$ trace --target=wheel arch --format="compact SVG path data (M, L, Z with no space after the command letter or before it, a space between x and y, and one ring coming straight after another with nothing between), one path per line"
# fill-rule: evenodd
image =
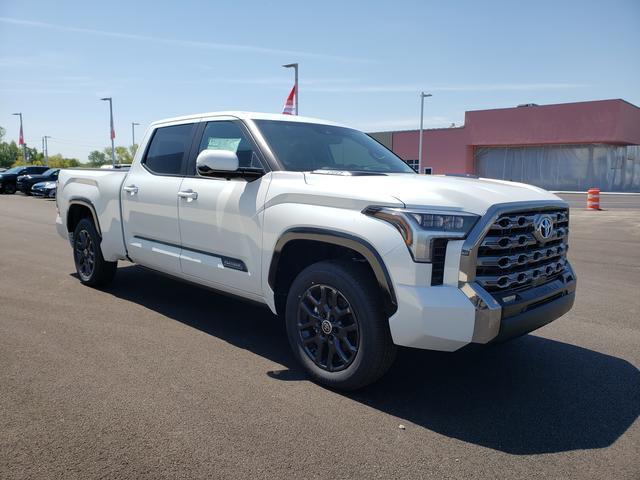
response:
M285 231L276 242L268 273L268 284L276 296L279 292L280 272L279 268L287 254L288 248L296 242L303 242L307 244L318 244L351 250L360 255L369 266L383 295L385 313L389 316L393 315L397 309L397 303L390 275L380 255L374 247L366 240L357 236L337 231L311 227L297 227Z
M66 219L67 231L71 233L73 232L78 222L83 218L91 218L96 228L98 235L102 237L101 229L95 208L91 201L85 198L75 198L70 200L67 212Z

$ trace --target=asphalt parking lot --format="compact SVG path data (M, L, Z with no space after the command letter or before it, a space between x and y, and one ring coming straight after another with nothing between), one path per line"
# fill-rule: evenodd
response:
M218 295L121 263L114 285L102 291L83 287L75 277L70 246L54 232L55 203L17 195L2 195L0 207L0 478L617 478L640 478L640 206L595 212L572 209L569 255L578 276L577 302L572 312L535 333L506 344L450 354L403 349L390 373L377 384L349 395L329 391L306 380L292 359L281 322L267 310Z

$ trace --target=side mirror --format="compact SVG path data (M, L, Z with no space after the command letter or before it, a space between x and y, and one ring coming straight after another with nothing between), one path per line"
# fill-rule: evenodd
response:
M201 151L196 160L196 169L198 174L202 176L224 176L227 174L238 171L239 163L236 153L224 150L207 150L209 149Z

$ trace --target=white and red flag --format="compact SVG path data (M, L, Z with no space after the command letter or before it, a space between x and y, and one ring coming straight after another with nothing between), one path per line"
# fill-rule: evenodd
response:
M113 123L113 119L111 119L111 138L112 140L115 139L115 132Z
M283 111L282 113L286 115L297 115L297 112L295 112L295 107L294 100L297 93L296 90L296 86L294 85L291 90L288 96L284 105Z
M20 125L19 138L19 143L17 143L21 146L24 145L24 141L23 130L22 124Z

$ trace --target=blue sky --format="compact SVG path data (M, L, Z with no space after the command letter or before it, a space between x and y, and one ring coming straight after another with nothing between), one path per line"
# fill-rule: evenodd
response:
M0 124L6 128L8 139L18 139L17 111L23 112L26 142L40 149L42 135L51 135L49 151L86 160L89 151L109 145L108 106L98 98L113 95L117 144L131 144L131 121L139 122L137 139L151 121L181 114L229 109L279 112L292 83L292 71L281 67L282 63L300 62L300 114L342 122L369 131L418 128L420 89L434 94L426 103L425 124L433 128L462 123L465 110L504 107L530 102L544 104L620 97L640 106L640 0L576 1L344 1L183 1L177 2L111 0L107 2L2 0L0 4Z

